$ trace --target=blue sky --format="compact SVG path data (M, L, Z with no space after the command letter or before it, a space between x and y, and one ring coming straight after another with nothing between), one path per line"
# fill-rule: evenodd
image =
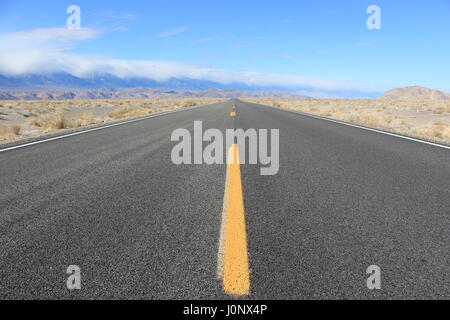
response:
M35 35L34 28L44 33L53 28L64 28L67 20L66 8L73 4L80 6L82 27L93 32L83 37L63 41L51 38L45 45L23 38L28 44L17 45L17 38L9 47L23 51L21 55L30 54L22 64L35 68L39 65L50 65L51 61L35 61L38 55L34 50L64 55L60 58L76 64L77 59L83 62L82 67L91 70L99 64L112 63L152 62L156 72L167 75L192 75L216 80L222 76L234 80L244 71L246 78L264 83L269 78L274 82L301 84L311 82L312 87L320 87L322 80L326 85L349 87L371 91L411 85L420 85L450 91L450 0L386 0L315 0L276 1L230 0L224 1L166 0L88 1L82 0L64 1L44 0L38 1L0 0L0 34L7 38L19 32ZM366 27L367 7L374 4L381 8L382 30L370 30ZM0 61L0 70L17 70L9 64L11 52ZM148 65L142 64L134 69L133 74ZM121 75L126 76L126 72L118 71ZM27 69L16 67L22 72Z

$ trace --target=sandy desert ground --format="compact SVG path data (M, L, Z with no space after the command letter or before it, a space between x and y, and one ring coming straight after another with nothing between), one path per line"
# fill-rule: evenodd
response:
M0 143L35 137L45 134L57 131L76 128L91 125L111 122L117 120L141 116L161 112L199 105L208 104L224 101L224 99L208 98L179 98L175 99L135 99L91 100L39 101L0 101Z
M224 101L224 99L212 98L177 98L175 99L135 99L92 100L38 101L0 101L0 143L35 137L51 132L102 123L187 107ZM357 100L333 99L267 98L250 98L244 100L256 103L291 109L375 128L381 129L443 143L450 144L450 101L439 101L425 100L421 101L401 100Z
M245 100L250 102L295 110L303 112L353 123L415 137L447 144L450 144L450 100L363 100L329 99L265 98L251 98Z

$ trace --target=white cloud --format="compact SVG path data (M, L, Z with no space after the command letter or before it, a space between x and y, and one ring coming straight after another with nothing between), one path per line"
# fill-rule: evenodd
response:
M101 31L88 28L82 28L78 30L70 30L64 27L55 27L53 28L41 28L5 34L0 34L0 42L2 45L0 48L0 73L9 74L19 74L37 72L54 72L60 70L65 70L68 62L63 61L67 58L70 60L70 55L66 54L67 50L71 48L75 42L97 38Z
M183 33L189 29L190 29L190 26L184 26L173 30L162 33L156 36L158 38L165 38L175 36L179 34Z
M93 72L101 72L110 73L121 78L134 77L142 77L162 81L172 78L187 78L208 80L226 84L239 83L255 86L271 86L306 87L323 90L358 90L366 92L379 91L375 87L362 83L347 81L339 81L327 79L303 77L296 75L283 75L279 74L245 71L232 71L182 63L158 61L134 61L82 56L71 55L55 51L37 51L18 54L0 52L0 73L13 74L45 72L67 72L82 77L87 76Z
M197 65L163 61L139 60L141 61L116 59L91 55L87 56L71 54L68 49L73 41L92 39L98 35L99 31L88 29L82 29L80 33L60 28L51 28L49 29L38 29L4 35L0 35L0 74L11 75L18 75L28 73L41 73L64 72L70 73L80 77L89 76L92 72L109 73L121 78L134 77L140 77L163 81L173 78L189 78L214 81L225 84L239 83L255 86L305 87L320 90L358 90L364 92L380 91L385 89L358 82L305 77L298 75L293 75L244 71L232 71Z
M77 41L81 41L96 38L100 33L100 31L88 28L82 28L78 30L69 30L68 28L60 27L53 28L43 28L35 29L24 31L17 32L4 35L0 35L0 40L2 37L4 41L29 42L39 43L46 42L57 41L62 42Z

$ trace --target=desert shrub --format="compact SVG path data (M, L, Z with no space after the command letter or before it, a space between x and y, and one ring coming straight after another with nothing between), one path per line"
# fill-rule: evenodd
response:
M21 126L17 125L8 126L4 125L0 125L0 141L14 140L15 136L19 135L20 134Z
M12 140L13 139L13 135L11 131L8 127L4 125L0 125L0 141L8 140Z
M277 108L281 108L281 104L277 101L273 101L272 104L272 106Z
M84 126L91 125L97 123L95 116L92 112L85 112L75 117L75 121L77 122L78 126Z
M11 127L12 131L15 135L19 135L22 128L20 125L14 125L12 126Z
M434 115L435 114L444 114L446 111L444 107L439 107L433 110Z
M193 107L198 105L198 103L194 100L186 100L188 101L184 102L183 107Z
M31 120L30 123L31 124L41 128L45 130L56 130L68 128L70 127L70 121L69 121L64 113L58 113L54 114L45 114L37 117Z
M122 119L132 117L136 117L145 115L153 113L153 110L145 108L140 108L129 106L125 106L127 107L122 107L108 114L108 117L114 119Z

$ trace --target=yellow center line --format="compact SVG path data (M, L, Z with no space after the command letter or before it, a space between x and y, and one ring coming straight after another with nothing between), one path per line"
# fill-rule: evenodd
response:
M236 117L236 112L231 112L230 115L232 117Z
M242 296L249 295L250 291L250 282L247 241L243 195L239 158L238 145L233 145L230 149L227 170L226 188L225 192L223 218L219 248L218 263L218 275L222 280L225 293L236 296Z

